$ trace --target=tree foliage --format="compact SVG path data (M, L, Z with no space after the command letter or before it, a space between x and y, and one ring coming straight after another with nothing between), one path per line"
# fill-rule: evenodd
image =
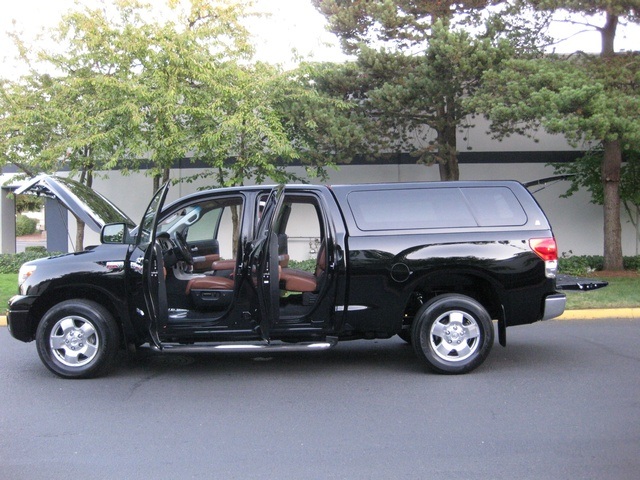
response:
M369 88L369 84L355 64L348 62L343 64L323 63L304 63L295 70L284 74L285 88L279 90L277 107L283 117L288 134L292 137L301 157L305 159L308 167L323 177L325 162L338 163L350 163L354 157L367 155L378 138L377 129L379 122L366 107L362 93Z
M501 137L513 133L528 135L542 127L550 133L561 133L575 145L593 142L598 143L608 140L621 140L625 149L640 147L639 119L637 113L640 109L640 98L636 92L640 78L637 78L640 59L636 54L624 54L606 59L585 55L565 57L550 55L543 58L524 60L515 59L503 63L500 70L488 71L484 78L483 95L469 100L469 103L486 111L492 121L494 131Z
M409 152L421 163L438 165L442 181L459 179L457 132L466 129L474 112L463 100L472 95L479 86L484 71L517 54L524 54L536 49L536 36L519 29L519 35L513 35L517 23L509 23L497 14L509 14L506 8L487 11L488 7L504 2L487 0L414 2L403 0L389 0L382 2L359 1L317 0L314 5L329 19L330 29L341 38L344 50L358 54L357 67L367 89L354 96L356 101L364 104L370 115L378 120L378 151ZM514 38L527 38L527 41L514 42Z
M366 0L311 0L314 5L329 19L329 27L340 39L345 50L351 53L357 53L362 44L383 43L388 48L395 50L413 50L416 46L423 47L428 43L432 26L439 22L449 27L455 20L462 24L467 24L489 5L503 3L497 0L429 0L420 2L404 0L387 0L378 2Z
M584 157L575 162L554 164L555 172L562 175L571 175L570 185L563 197L569 197L581 189L586 189L591 195L592 202L599 205L604 205L604 186L601 178L602 172L602 165L604 153L601 148L588 151ZM631 222L637 228L637 220L634 216L640 207L640 150L623 152L624 163L621 168L620 185L620 197Z
M44 206L44 199L40 197L36 197L28 195L16 195L15 198L15 205L16 213L20 214L27 212L37 212L42 210Z
M616 29L621 18L635 22L640 4L637 0L568 1L554 0L532 0L525 3L536 9L556 13L559 9L569 14L580 14L593 17L569 21L586 25L594 25L603 40L600 55L588 55L577 52L569 56L548 55L543 58L506 62L484 76L484 93L469 101L470 105L487 113L498 136L508 135L513 132L525 134L540 127L551 133L562 133L574 144L586 144L600 153L590 154L574 167L559 167L560 172L570 171L577 174L569 194L581 186L587 186L594 196L595 201L604 205L604 248L605 268L612 270L622 269L620 207L623 154L627 151L628 172L636 171L637 152L640 148L640 97L638 93L640 78L640 55L636 53L621 53L613 51ZM600 159L598 186L593 168L595 157Z
M293 177L284 167L295 159L321 170L327 162L314 150L321 141L310 142L314 135L310 130L336 130L332 122L343 122L342 113L352 108L343 102L319 93L276 67L252 61L251 38L242 20L249 15L248 3L231 0L168 0L164 15L157 15L156 6L132 0L117 0L103 8L85 8L67 13L53 33L62 47L58 53L39 51L35 62L30 48L16 37L24 62L33 65L30 73L18 81L3 81L0 100L0 151L30 176L40 171L53 172L63 168L77 175L90 187L94 172L118 168L125 173L147 166L156 187L169 177L169 168L179 159L189 159L209 167L203 176L211 179L211 185L236 185L248 181L262 182L266 177L279 182ZM299 117L300 104L323 113L314 123L311 111ZM80 236L76 248L83 248Z

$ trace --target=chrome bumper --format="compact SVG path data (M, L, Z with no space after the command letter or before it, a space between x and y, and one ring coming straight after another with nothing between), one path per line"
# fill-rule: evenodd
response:
M545 299L544 310L542 320L546 320L554 318L560 316L564 312L566 304L566 295L561 293L557 293L547 296Z

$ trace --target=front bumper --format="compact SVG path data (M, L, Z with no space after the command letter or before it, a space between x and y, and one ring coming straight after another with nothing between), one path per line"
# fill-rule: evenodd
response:
M544 306L544 310L542 320L546 320L558 317L564 312L566 305L566 295L562 293L557 293L547 296L545 299Z
M33 328L29 314L30 308L37 297L33 296L28 296L16 295L9 300L7 312L7 324L10 334L15 338L24 342L29 342L33 340L35 336L35 329Z

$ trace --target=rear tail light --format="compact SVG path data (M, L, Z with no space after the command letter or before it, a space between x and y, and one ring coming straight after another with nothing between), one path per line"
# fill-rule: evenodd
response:
M534 238L529 240L529 244L532 251L542 259L545 263L545 275L549 278L555 278L558 270L558 250L556 240L552 237L545 238Z

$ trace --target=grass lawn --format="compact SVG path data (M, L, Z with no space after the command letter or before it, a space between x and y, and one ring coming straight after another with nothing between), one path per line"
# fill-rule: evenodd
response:
M609 286L595 291L585 292L567 292L567 309L623 308L636 307L640 307L640 276L628 278L624 277L610 277L598 276L596 271L592 278L597 278L605 280L609 282ZM17 293L17 274L0 274L0 315L5 314L7 302L11 297Z
M6 306L8 301L11 297L17 293L17 282L18 274L0 274L0 315L4 315L6 312Z
M608 286L599 290L583 292L567 292L567 309L584 309L607 308L623 308L640 307L640 276L630 277L615 277L599 276L596 271L590 277L604 280L609 282Z

